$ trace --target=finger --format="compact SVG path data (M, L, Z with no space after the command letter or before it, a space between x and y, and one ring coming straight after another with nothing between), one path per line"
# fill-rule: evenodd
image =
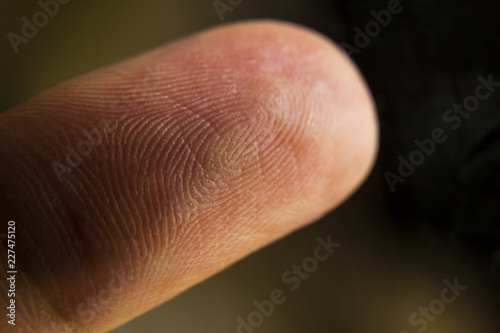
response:
M91 331L104 331L115 327L165 301L263 246L313 221L343 201L364 179L372 166L377 146L377 127L372 99L359 72L342 51L324 38L308 30L284 23L254 22L226 26L196 35L141 56L69 81L43 93L4 114L0 119L0 155L5 162L0 175L1 202L5 220L16 220L18 270L17 281L17 330L58 331L80 328ZM9 289L3 276L2 287Z

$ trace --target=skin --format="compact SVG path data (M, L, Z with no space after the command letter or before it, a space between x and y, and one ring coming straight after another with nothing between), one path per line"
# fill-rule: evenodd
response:
M16 220L16 260L19 266L16 281L16 327L0 321L1 331L108 331L153 308L253 252L316 220L341 203L364 181L373 164L378 146L378 132L373 100L360 73L344 53L326 38L304 28L284 23L262 21L227 25L198 34L121 63L101 69L61 84L4 113L0 118L0 156L4 165L0 172L0 200L3 221ZM79 148L88 155L72 168L65 160L69 150ZM0 271L0 298L7 305L6 268ZM101 136L91 151L85 150L86 132ZM72 169L61 173L54 170L54 160Z

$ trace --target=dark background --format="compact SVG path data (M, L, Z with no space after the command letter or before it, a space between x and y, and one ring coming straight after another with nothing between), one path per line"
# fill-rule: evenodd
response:
M401 0L402 9L359 53L351 55L364 75L377 103L381 130L380 154L375 169L362 189L337 210L316 223L259 252L165 304L115 331L119 333L136 332L236 332L238 316L246 317L255 310L252 301L268 299L272 289L285 289L287 299L255 332L291 333L322 332L418 332L408 322L409 316L440 296L444 279L457 280L469 288L427 327L426 332L468 332L497 333L500 328L500 175L500 87L455 131L442 120L446 110L473 94L480 75L500 81L500 1L455 1ZM0 5L0 33L5 34L0 49L0 110L4 111L53 85L77 75L132 56L202 29L244 19L272 18L296 22L320 31L338 43L354 44L356 26L364 30L366 23L373 20L370 12L386 9L388 1L280 0L276 1L244 0L230 12L224 13L225 21L221 22L210 0L158 1L73 1L61 6L59 11L16 55L6 36L10 32L20 34L23 16L31 18L40 8L35 1L2 1ZM399 155L406 157L417 148L413 140L429 138L434 128L443 128L449 138L392 193L384 177L385 171L397 172ZM310 256L316 245L316 238L329 236L342 246L292 293L280 278L284 271Z

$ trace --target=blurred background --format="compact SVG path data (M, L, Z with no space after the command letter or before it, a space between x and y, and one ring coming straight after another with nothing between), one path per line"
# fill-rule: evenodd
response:
M372 11L379 12L395 1L276 0L220 0L69 1L32 37L19 44L17 54L8 36L12 32L21 36L24 16L31 20L41 8L37 1L12 1L0 0L0 31L4 36L0 49L0 108L2 112L59 82L146 51L203 29L241 20L271 18L295 22L319 31L338 43L347 43L358 49L352 55L365 77L376 101L381 125L381 147L376 167L365 186L338 209L314 224L257 253L113 332L118 333L147 332L212 332L229 333L238 331L238 316L246 319L256 309L253 302L269 299L272 289L282 289L287 301L276 307L274 313L256 328L240 329L239 333L328 333L400 332L457 333L498 333L500 329L500 101L500 88L479 104L478 109L455 130L442 118L449 108L474 94L480 76L500 82L500 0L459 1L401 0L398 11L385 27L373 25L368 37L360 37L357 28L364 32L367 24L375 19ZM342 246L293 292L282 280L283 273L312 254L317 244L316 238L329 236ZM405 181L388 184L387 171L398 175L399 155L407 159L417 147L414 141L428 139L435 128L442 128L448 137ZM453 283L455 278L468 288L443 310L435 300L440 299L446 278ZM427 319L420 315L410 322L413 313L432 304L437 314Z

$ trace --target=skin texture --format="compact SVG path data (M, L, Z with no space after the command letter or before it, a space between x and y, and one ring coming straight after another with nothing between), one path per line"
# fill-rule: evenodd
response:
M355 66L340 49L318 34L293 25L274 22L247 22L213 29L163 47L133 59L85 75L56 86L0 116L0 156L5 163L0 172L0 199L3 221L16 220L17 298L17 322L15 328L2 321L0 327L3 331L107 331L156 306L258 249L314 221L345 200L364 180L373 164L378 144L377 122L371 95ZM3 268L0 273L0 288L8 289ZM81 158L65 159L73 149ZM1 291L0 297L5 304L7 292Z

